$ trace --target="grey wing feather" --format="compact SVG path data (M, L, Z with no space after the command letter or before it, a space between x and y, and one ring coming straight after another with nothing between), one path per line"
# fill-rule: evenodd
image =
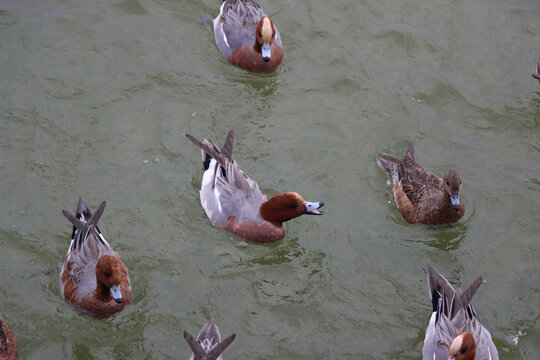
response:
M229 162L227 170L227 177L219 177L216 182L221 192L221 204L224 214L235 214L239 217L250 217L254 214L258 214L259 207L262 202L266 201L266 196L260 190L256 182L252 180L240 170L235 161Z
M230 48L233 49L239 46L253 46L255 39L255 30L257 25L261 18L265 15L261 8L255 3L251 1L229 1L229 3L223 10L222 22L223 26L222 29L226 36Z
M73 285L78 285L78 294L90 294L96 289L96 280L95 269L99 258L104 255L116 256L113 250L106 244L96 237L95 230L82 242L82 245L78 248L71 250L66 261L68 268L68 276Z
M223 352L234 340L236 336L236 332L230 336L216 345L209 353L208 359L211 360L217 360Z

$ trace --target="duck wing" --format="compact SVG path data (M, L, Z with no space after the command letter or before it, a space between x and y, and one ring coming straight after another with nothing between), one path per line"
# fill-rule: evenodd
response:
M253 46L255 41L255 30L258 23L265 14L258 4L252 1L233 0L229 0L224 4L223 13L221 18L222 30L225 35L227 40L227 44L230 49L234 49L240 46Z
M404 158L398 163L398 178L404 192L414 207L417 207L422 201L422 199L431 197L435 195L439 195L442 190L442 179L418 165L414 159L414 152L410 155L408 151Z

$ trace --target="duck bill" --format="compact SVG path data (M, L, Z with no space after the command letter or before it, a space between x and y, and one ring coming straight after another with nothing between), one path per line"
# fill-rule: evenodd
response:
M114 299L116 303L120 304L123 300L121 291L119 286L112 286L110 289L111 294Z
M320 208L324 206L324 202L306 202L305 207L306 205L306 210L305 214L308 215L322 215L323 213L324 212L317 210Z
M458 210L460 209L460 201L459 194L455 194L455 193L450 196L450 197L453 209L457 211Z
M261 48L261 51L263 59L265 62L269 62L271 58L271 45L269 44L263 44Z

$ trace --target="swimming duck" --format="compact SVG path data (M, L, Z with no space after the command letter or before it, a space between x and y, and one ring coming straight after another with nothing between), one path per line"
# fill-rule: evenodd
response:
M189 360L222 360L221 353L232 343L236 336L235 333L222 341L219 329L213 322L209 322L202 327L196 339L186 331L183 332L184 337L193 352Z
M499 360L498 353L488 330L481 324L475 311L470 302L477 289L482 283L482 276L478 277L465 291L455 290L445 278L428 264L428 286L433 306L433 311L426 332L422 354L424 360L445 360L449 359L464 360Z
M279 194L267 200L266 195L261 192L256 182L249 178L238 166L236 162L232 157L233 149L234 133L231 129L221 150L210 140L206 138L203 142L186 133L185 136L202 150L202 156L204 171L200 193L201 203L206 213L214 225L220 228L225 229L248 240L258 242L269 242L282 239L285 235L284 222L305 214L314 215L323 215L318 209L324 206L324 202L307 202L299 194L292 192Z
M538 62L537 60L536 73L532 74L531 75L540 82L540 58Z
M213 20L215 40L218 47L229 63L247 70L259 73L271 73L281 64L283 53L280 35L271 18L266 15L257 3L252 0L224 0L220 8L220 14Z
M425 170L415 162L413 143L409 142L405 156L401 159L381 154L377 155L377 161L381 168L390 175L395 203L405 220L410 223L421 223L430 225L452 223L457 221L464 215L465 207L460 200L460 194L462 182L460 176L456 170L449 170L443 179Z
M73 225L73 229L71 241L61 272L61 292L65 299L82 308L98 315L107 316L120 311L131 301L132 293L127 270L119 256L110 246L105 239L97 226L99 220L103 213L106 203L102 201L93 215L84 202L80 197L75 216L65 210L61 212Z
M0 313L0 360L15 360L18 358L18 354L17 345L14 337L10 329L3 319Z

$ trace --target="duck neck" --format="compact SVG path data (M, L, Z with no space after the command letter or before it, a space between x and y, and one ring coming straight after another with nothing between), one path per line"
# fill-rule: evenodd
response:
M260 54L262 54L262 50L261 46L257 41L255 38L255 42L253 47L254 51Z
M111 296L110 293L110 289L97 279L96 289L94 292L96 298L101 301L105 302L109 301Z
M439 206L439 210L442 215L446 218L451 219L455 219L455 221L459 220L463 214L464 208L463 204L461 204L459 209L455 210L452 205L451 199L449 194L443 189L443 195L440 201Z
M262 203L259 209L259 213L262 218L267 221L278 227L282 227L283 222L290 220L283 212L280 204L280 200L285 194L279 194L275 196Z

